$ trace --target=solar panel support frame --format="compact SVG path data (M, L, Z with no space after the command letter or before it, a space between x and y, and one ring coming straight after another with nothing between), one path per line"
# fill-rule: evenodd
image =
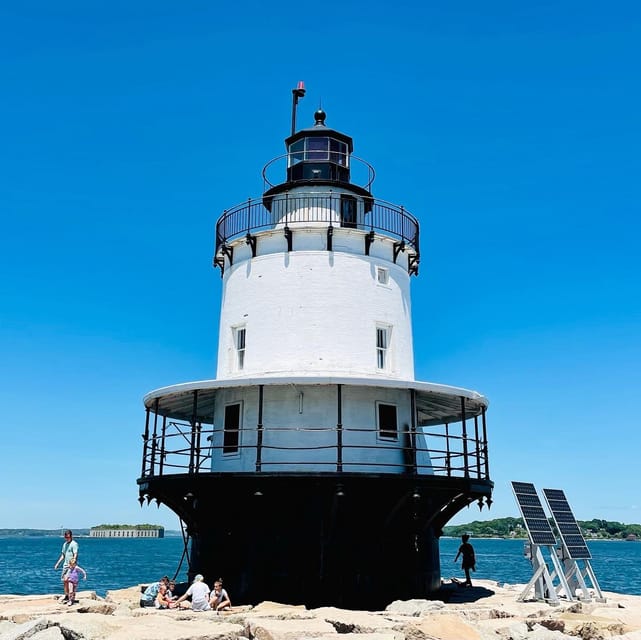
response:
M544 513L540 499L533 484L511 481L513 492L527 530L530 547L530 559L533 570L532 577L518 598L518 602L530 599L530 594L533 588L535 599L545 601L553 605L559 605L559 596L563 595L569 600L576 600L566 578L565 574L556 550L556 539L550 529L551 537L555 542L554 544L540 544L533 541L535 537L532 532L519 497L522 493L517 490L517 486L527 488L527 494L534 503L534 507L539 509ZM546 549L553 568L551 572L542 550ZM559 583L554 585L556 579Z
M591 602L593 598L588 587L590 583L595 594L594 599L598 602L606 602L607 600L603 595L589 559L573 557L565 537L562 524L557 520L558 509L553 505L551 491L561 495L566 507L566 512L570 514L576 525L576 519L562 490L544 488L543 493L550 512L559 533L560 543L557 549L557 556L562 564L564 572L569 588L573 594L580 592L578 599L585 602ZM579 532L584 543L583 534Z

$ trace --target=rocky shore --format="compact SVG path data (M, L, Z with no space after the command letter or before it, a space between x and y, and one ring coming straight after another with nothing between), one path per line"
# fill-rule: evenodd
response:
M80 592L78 603L70 607L61 604L55 595L23 596L0 595L0 640L312 640L568 640L572 639L593 640L612 638L623 640L641 640L641 596L606 593L607 602L564 602L556 607L538 601L518 602L523 585L502 585L489 581L477 581L471 589L448 584L442 587L442 600L393 601L384 611L354 611L328 607L314 609L265 601L255 606L238 606L226 613L141 609L138 605L140 586L108 592L104 599L89 591Z

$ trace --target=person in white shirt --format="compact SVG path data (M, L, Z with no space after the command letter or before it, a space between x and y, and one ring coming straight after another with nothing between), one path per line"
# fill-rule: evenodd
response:
M204 581L204 577L200 574L196 574L192 583L185 593L176 600L176 604L180 605L180 603L190 597L191 597L191 609L194 611L207 611L211 609L209 602L210 589Z
M214 584L214 589L211 593L210 605L212 609L216 610L217 612L224 609L231 609L231 602L228 593L223 587L222 578L219 578Z

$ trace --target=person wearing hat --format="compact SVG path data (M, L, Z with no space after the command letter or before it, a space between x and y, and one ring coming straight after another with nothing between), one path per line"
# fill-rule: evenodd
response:
M204 578L202 574L196 574L192 583L185 593L176 600L176 604L178 605L189 597L191 597L191 609L194 611L206 611L211 610L209 599L210 589L204 581Z

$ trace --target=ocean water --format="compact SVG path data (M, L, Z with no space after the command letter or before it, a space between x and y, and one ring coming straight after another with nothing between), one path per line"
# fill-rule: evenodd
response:
M103 597L108 590L124 588L156 580L164 575L175 576L178 582L187 580L187 562L180 562L183 555L183 539L178 537L168 537L163 539L114 539L76 538L79 545L79 564L88 572L88 579L81 582L80 590L93 590ZM0 587L0 593L22 595L57 593L61 592L60 572L53 569L63 542L63 538L43 537L0 537L0 575L3 581ZM630 594L641 595L641 542L605 541L589 541L588 545L592 554L591 564L602 590ZM526 584L532 576L531 566L524 554L523 540L483 539L472 539L477 559L477 570L473 577L511 584ZM459 538L442 538L440 543L441 575L446 580L452 577L463 577L459 562L453 563L460 542ZM233 594L233 576L223 576L226 584ZM206 576L211 582L217 576Z

